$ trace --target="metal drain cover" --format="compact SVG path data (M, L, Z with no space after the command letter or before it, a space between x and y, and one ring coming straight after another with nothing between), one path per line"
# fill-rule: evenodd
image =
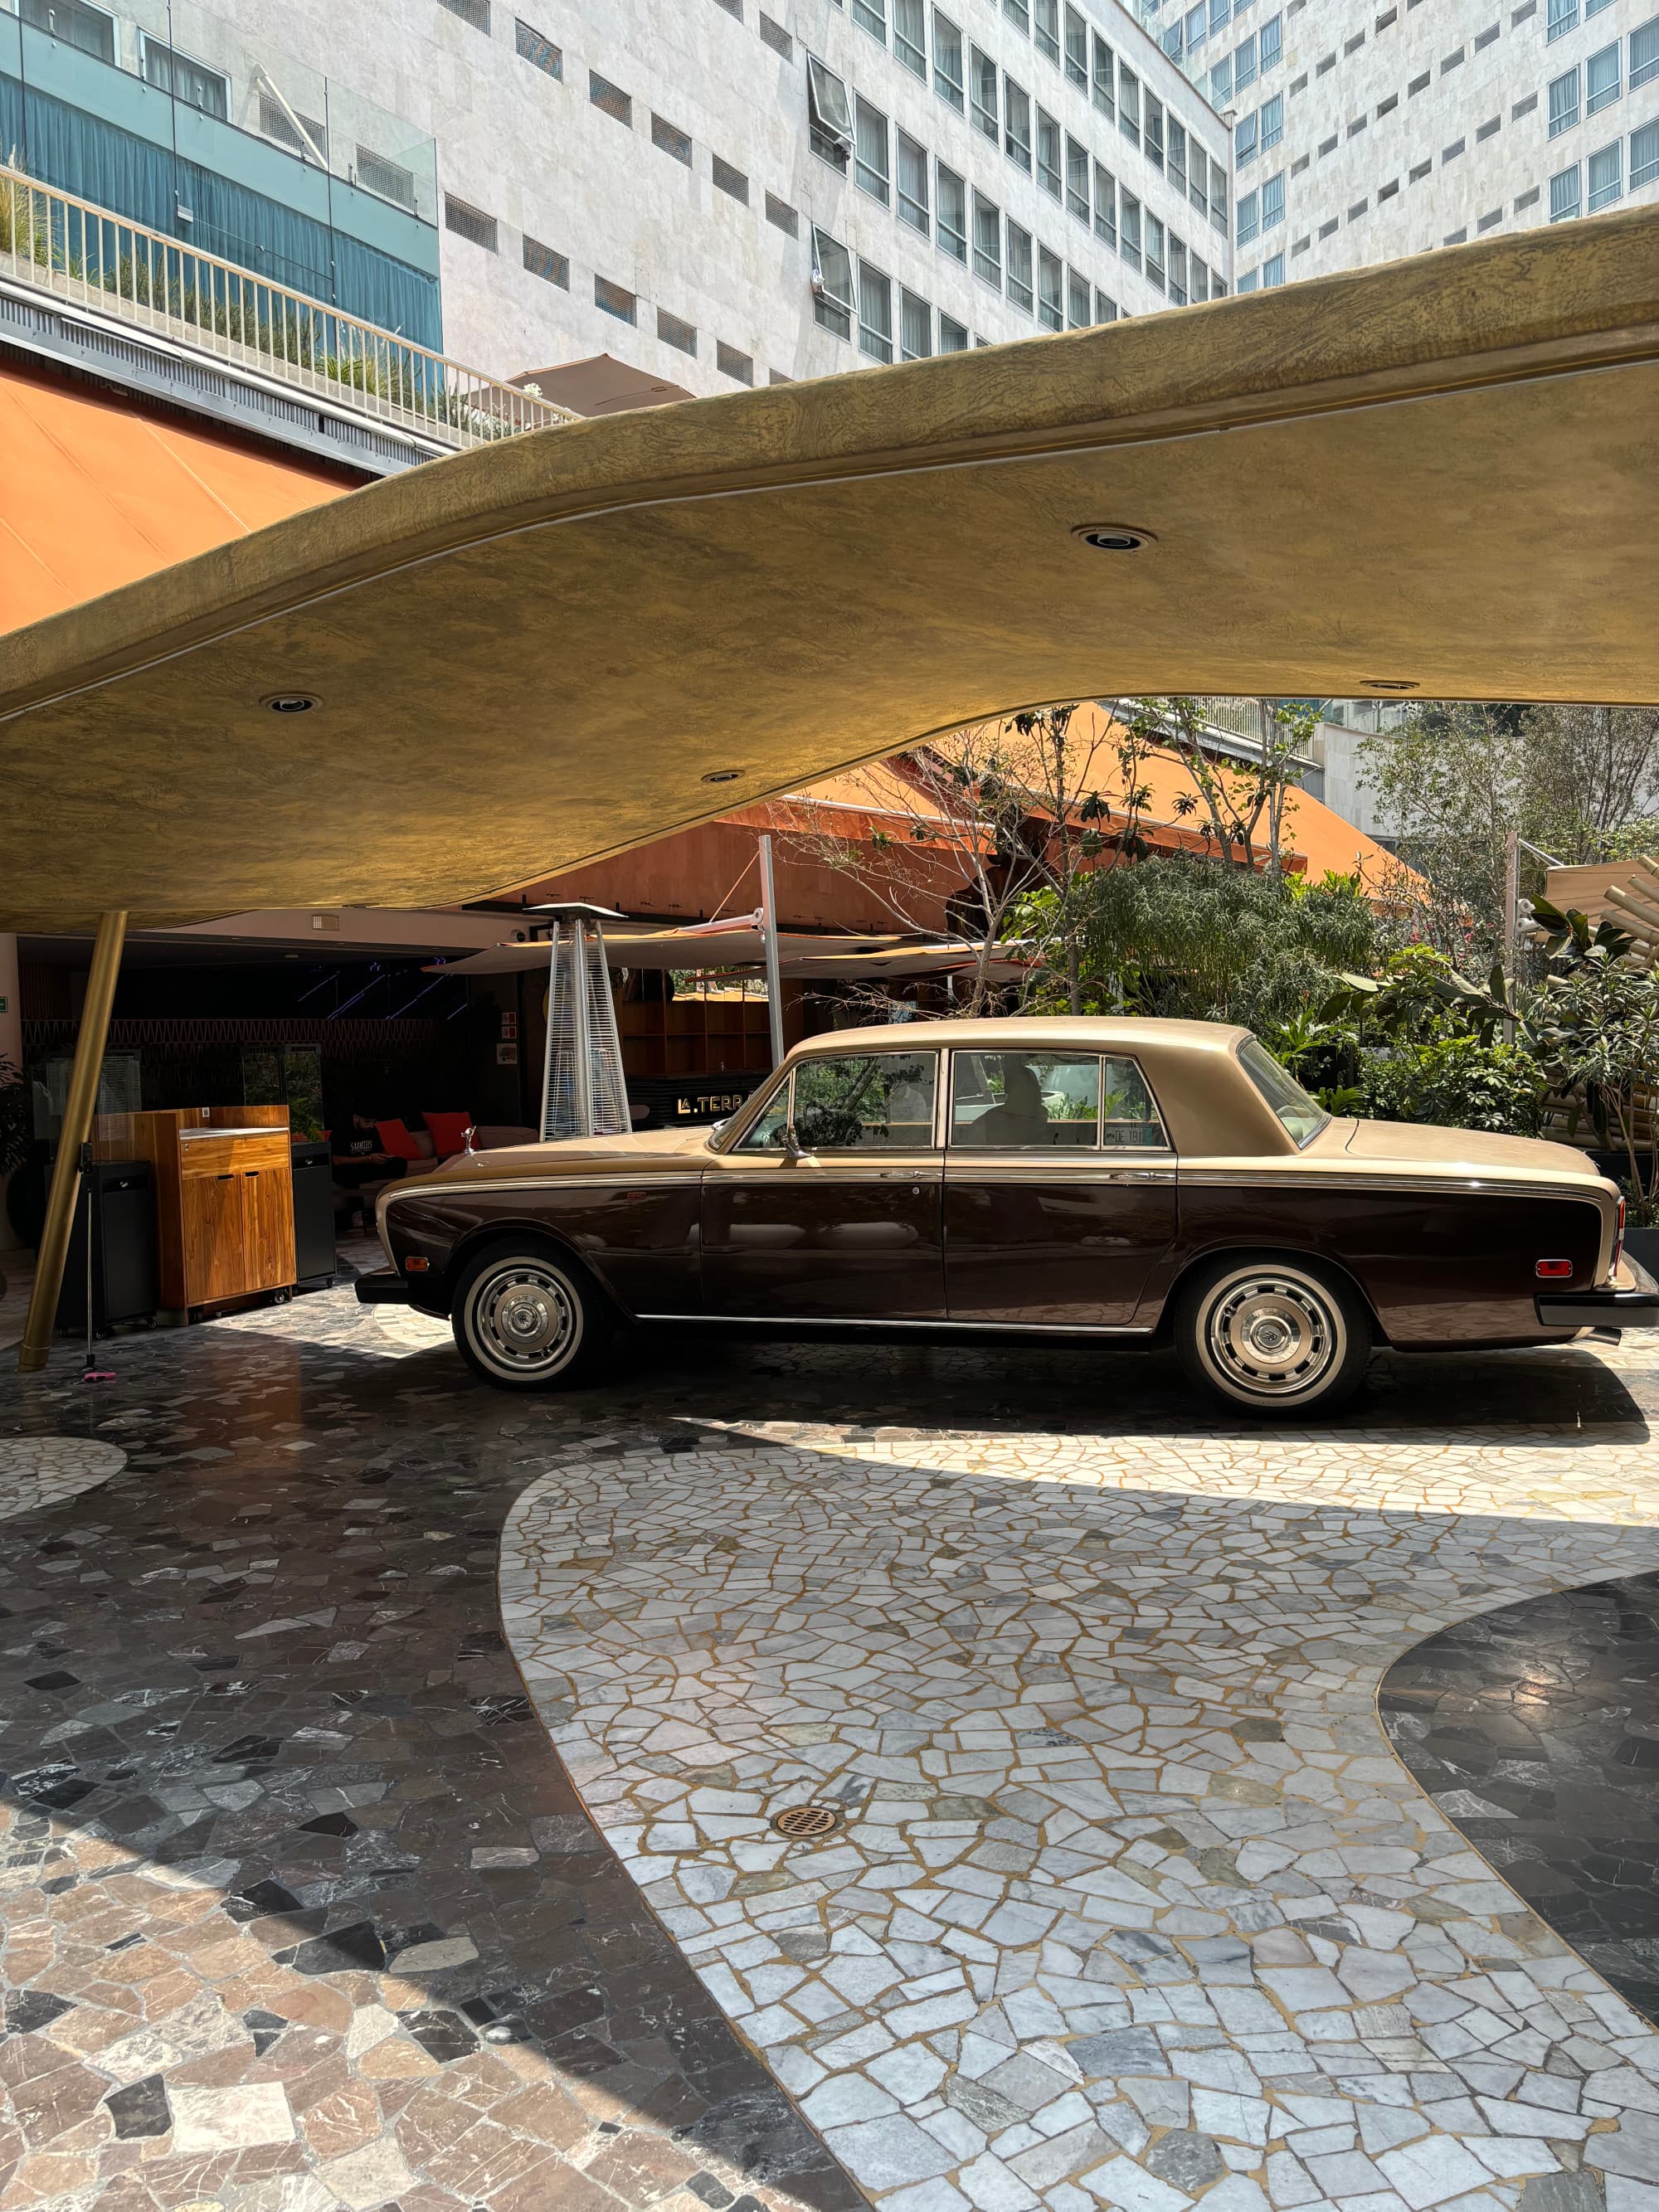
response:
M775 1815L769 1824L774 1832L791 1841L819 1840L842 1827L843 1816L839 1809L830 1805L819 1803L788 1807Z

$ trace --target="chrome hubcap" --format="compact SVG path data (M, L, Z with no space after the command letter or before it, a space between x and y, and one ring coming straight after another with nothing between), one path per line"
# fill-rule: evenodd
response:
M1206 1346L1213 1366L1224 1378L1252 1395L1297 1395L1318 1380L1340 1355L1340 1324L1311 1285L1291 1277L1262 1275L1244 1278L1224 1286L1212 1307L1206 1332Z
M534 1262L513 1262L481 1283L473 1298L474 1333L482 1352L501 1368L518 1372L557 1367L573 1352L580 1328L579 1316L568 1285L555 1270Z

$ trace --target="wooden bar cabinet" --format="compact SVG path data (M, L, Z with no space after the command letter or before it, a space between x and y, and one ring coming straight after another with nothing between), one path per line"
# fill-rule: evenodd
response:
M186 1313L257 1294L292 1289L295 1280L295 1222L289 1110L285 1105L154 1110L106 1118L99 1127L97 1150L104 1155L147 1158L152 1164L155 1194L161 1296L163 1308Z

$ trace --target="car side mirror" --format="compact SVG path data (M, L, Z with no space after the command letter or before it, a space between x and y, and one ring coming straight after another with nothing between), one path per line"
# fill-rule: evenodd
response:
M811 1164L813 1156L802 1147L795 1125L792 1120L785 1125L783 1133L783 1149L787 1158L792 1164Z

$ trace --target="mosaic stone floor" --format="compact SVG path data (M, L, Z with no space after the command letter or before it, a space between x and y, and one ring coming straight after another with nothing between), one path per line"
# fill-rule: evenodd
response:
M464 2212L675 2211L932 2212L960 2206L1340 2212L1659 2212L1658 2041L1499 1886L1388 1755L1368 1699L1387 1662L1449 1620L1538 1589L1659 1563L1639 1471L1659 1371L1627 1352L1381 1366L1354 1416L1305 1446L1237 1438L1196 1408L1169 1363L1115 1356L629 1343L605 1389L526 1403L471 1383L438 1328L339 1293L110 1350L118 1382L84 1390L67 1351L41 1382L0 1376L0 1443L27 1442L27 1466L109 1469L0 1523L0 2212ZM494 1586L501 1525L519 1497L507 1590L544 1721L576 1769L587 1807L550 1751L502 1639ZM763 1810L835 1795L853 1816L830 1850L805 1858L764 1832ZM559 1580L585 1622L574 1645L552 1598Z
M796 1419L756 1424L672 1458L652 1448L540 1478L518 1501L503 1540L503 1619L534 1698L590 1811L720 2002L873 2201L895 2212L1063 2212L1339 2207L1339 2212L1655 2211L1659 2192L1659 2034L1528 1911L1389 1754L1374 1698L1389 1663L1448 1621L1511 1598L1659 1562L1659 1472L1643 1423L1343 1429L1323 1437L1171 1435L1135 1424L1092 1437L848 1427ZM831 1805L844 1824L822 1844L787 1844L768 1824L783 1804Z
M1515 1888L1632 2003L1659 2024L1659 1577L1649 1573L1526 1601L1454 1626L1420 1645L1389 1670L1380 1704L1394 1747L1439 1807Z

